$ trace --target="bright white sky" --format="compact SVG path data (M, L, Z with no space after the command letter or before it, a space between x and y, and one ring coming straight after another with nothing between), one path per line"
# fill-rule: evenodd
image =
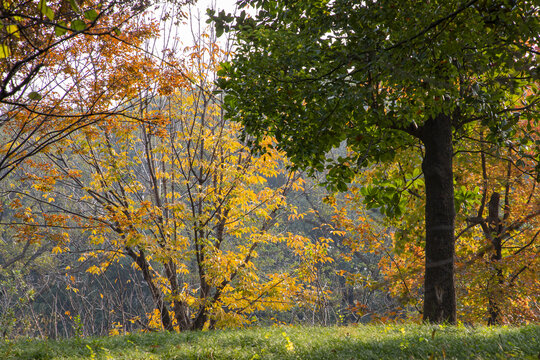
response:
M203 9L205 9L209 7L213 7L219 9L223 9L227 11L231 12L234 10L236 1L234 0L199 0L196 5L196 7Z
M164 48L175 51L181 51L185 48L195 44L194 38L200 42L200 33L209 33L210 24L205 23L207 22L206 8L215 8L217 12L224 10L229 13L234 13L236 8L236 0L198 0L193 6L184 6L180 9L190 17L184 20L184 23L174 27L173 21L161 21L161 37L150 42L146 49L160 57ZM154 19L160 19L165 12L173 15L179 8L175 5L165 1L151 10ZM228 47L226 36L223 36L216 41L224 48Z
M206 24L207 17L206 12L206 8L215 8L217 13L221 10L225 10L227 12L234 13L236 8L236 0L198 0L195 5L191 7L192 21L194 22L193 27L195 30L197 27L196 22L200 16L201 26L203 29L210 24ZM187 31L187 37L191 37L191 31L188 23L185 27L185 31L183 27L182 32Z

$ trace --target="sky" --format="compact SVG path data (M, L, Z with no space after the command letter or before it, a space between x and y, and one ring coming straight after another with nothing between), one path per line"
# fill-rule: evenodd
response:
M200 8L205 9L209 7L215 7L218 9L222 9L227 10L231 12L234 10L235 6L236 0L199 0L196 5L196 7Z
M218 12L223 9L227 12L234 13L236 6L236 0L198 0L191 8L191 20L192 24L188 23L180 26L178 33L180 36L182 43L187 46L191 45L193 36L192 33L192 28L197 34L198 30L197 20L200 18L200 22L201 30L203 31L205 27L210 25L206 23L207 18L206 11L207 8L214 8ZM224 39L218 39L218 42L222 41ZM184 10L189 10L186 6Z

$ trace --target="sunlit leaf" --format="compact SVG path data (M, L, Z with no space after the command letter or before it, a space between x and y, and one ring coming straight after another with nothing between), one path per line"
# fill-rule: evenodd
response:
M80 12L80 9L76 1L77 0L69 0L71 6L73 11L78 12L76 13Z
M18 38L20 38L19 30L17 25L7 25L6 28L6 30L9 35L13 35Z
M91 9L84 12L84 17L89 20L92 21L96 20L97 16L98 18L98 14L95 9Z
M0 58L5 58L10 56L11 55L11 51L9 47L3 44L0 44Z
M63 21L59 21L57 26L55 26L55 34L58 36L62 36L66 34L67 32L67 24Z

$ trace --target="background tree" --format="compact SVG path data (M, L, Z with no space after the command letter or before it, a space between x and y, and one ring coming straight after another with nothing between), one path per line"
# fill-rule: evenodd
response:
M466 123L481 122L495 134L502 128L515 126L518 118L537 121L537 92L523 96L525 87L534 87L538 78L536 49L540 24L535 1L494 1L430 2L352 1L287 2L262 0L253 2L240 1L239 5L253 4L256 8L253 19L243 13L235 18L224 13L214 17L218 32L234 28L238 47L230 63L224 66L219 84L224 89L228 117L244 124L246 134L253 136L253 143L258 144L267 136L275 136L279 146L298 167L321 171L327 169L327 182L342 191L355 172L370 163L391 160L397 150L421 143L423 176L425 183L425 265L423 319L434 322L456 322L454 271L454 230L453 145L454 134L467 131ZM333 161L327 159L327 151L346 142L351 154Z
M463 287L463 311L474 320L481 319L492 325L503 323L521 323L525 321L536 321L540 315L535 299L538 292L538 283L534 279L538 270L538 246L540 207L538 180L533 176L536 163L530 150L531 144L538 142L539 136L538 130L521 121L520 126L510 132L502 143L487 143L482 129L477 130L474 136L477 145L472 148L466 146L460 150L470 155L462 161L461 173L468 183L467 188L479 190L475 208L464 214L458 240L461 250L458 254L460 261L460 275L467 280L468 285ZM470 166L474 162L476 167Z
M458 314L463 321L495 323L521 323L525 321L536 321L538 314L535 298L538 291L534 278L538 259L536 243L537 222L539 205L537 180L531 175L535 162L528 151L539 135L537 131L523 124L502 135L503 139L486 138L486 129L482 127L471 129L463 136L456 139L455 190L456 225L457 231L456 243ZM380 264L386 276L384 284L393 296L400 299L407 316L416 317L418 308L414 308L421 300L423 255L421 250L422 240L422 227L420 221L423 211L424 184L419 172L414 170L420 161L408 153L396 155L395 162L379 167L376 175L364 176L359 181L365 185L357 194L353 206L362 208L362 202L385 213L384 223L392 236L392 245L384 255ZM345 218L345 223L350 220L350 215Z

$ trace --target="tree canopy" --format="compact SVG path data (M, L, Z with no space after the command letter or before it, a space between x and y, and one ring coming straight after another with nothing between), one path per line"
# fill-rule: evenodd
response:
M422 167L426 185L426 259L424 319L434 321L455 321L455 308L453 274L454 240L454 208L452 158L456 135L469 131L468 124L479 122L488 127L490 141L503 142L513 137L518 120L537 121L538 44L540 29L538 4L534 1L401 1L298 1L239 1L240 6L253 5L256 9L253 18L242 14L234 18L223 14L214 16L218 29L234 30L239 45L230 63L224 65L220 82L224 92L228 117L244 124L246 133L256 146L266 136L275 136L279 145L297 166L312 171L324 171L331 187L342 190L357 171L371 163L391 160L396 151L420 143L423 160ZM526 138L523 149L538 162L539 143ZM329 150L344 144L349 148L348 156L331 159L327 156ZM395 196L387 201L398 201L400 197Z
M427 120L441 113L452 115L452 126L457 132L469 122L480 121L490 125L495 135L511 137L512 126L521 118L532 119L538 99L537 82L539 76L537 62L539 33L538 8L534 1L476 1L460 2L430 1L423 4L413 1L396 2L388 1L321 1L299 2L275 1L243 1L257 8L255 17L239 17L231 27L236 30L238 49L222 71L221 84L226 91L225 99L231 118L242 122L256 143L264 134L273 134L298 166L318 170L329 169L328 179L344 191L343 182L353 176L351 170L359 169L370 161L379 161L391 158L395 150L408 144ZM348 158L329 160L326 154L331 148L339 146L344 140L352 151ZM220 26L224 26L222 17L214 17ZM523 96L527 88L531 90L527 97Z

